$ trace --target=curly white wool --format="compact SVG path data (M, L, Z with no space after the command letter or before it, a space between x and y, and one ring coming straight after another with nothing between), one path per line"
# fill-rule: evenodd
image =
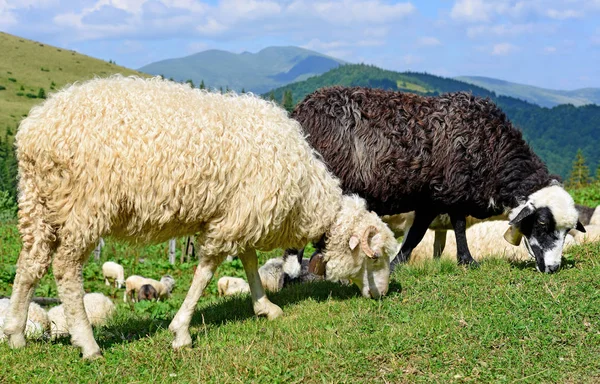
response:
M44 335L44 334L49 328L50 323L49 322L48 315L44 309L36 303L32 302L29 305L25 334L29 338L38 338ZM10 299L4 298L0 300L0 340L4 340L4 336L3 328L10 304Z

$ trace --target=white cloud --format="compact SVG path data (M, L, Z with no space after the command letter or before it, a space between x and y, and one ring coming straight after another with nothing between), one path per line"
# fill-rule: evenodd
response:
M512 37L532 33L537 29L542 29L531 23L525 24L512 24L486 25L480 25L467 28L467 36L470 38L476 38L494 36L498 36L503 37L510 36Z
M486 3L484 0L457 0L453 6L450 13L451 18L462 21L473 22L484 22L490 19L494 10L494 6Z
M553 54L557 52L557 51L556 47L552 46L546 46L548 47L544 47L544 53L549 54Z
M493 46L491 54L497 56L502 56L507 55L516 51L517 49L518 48L514 45L509 43L500 43Z
M422 37L417 40L417 44L421 46L437 46L441 45L441 43L437 38L433 37Z
M576 11L571 9L563 10L549 9L546 13L547 16L553 19L559 20L563 20L575 18L579 18L583 17L583 13L579 11Z

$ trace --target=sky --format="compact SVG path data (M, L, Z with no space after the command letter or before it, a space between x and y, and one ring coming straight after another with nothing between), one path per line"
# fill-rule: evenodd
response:
M298 46L317 51L353 63L366 63L397 71L422 71L448 77L461 76L484 76L547 88L568 90L589 87L600 87L600 0L441 0L435 1L339 0L94 0L63 1L55 0L0 0L0 31L68 49L135 69L155 61L185 56L209 49L218 49L236 52L256 52L268 46Z

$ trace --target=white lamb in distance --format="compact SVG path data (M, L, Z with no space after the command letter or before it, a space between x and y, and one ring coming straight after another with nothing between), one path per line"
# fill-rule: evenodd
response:
M186 298L169 326L174 335L173 348L191 346L189 327L197 302L217 267L228 254L236 254L242 260L250 286L255 314L274 319L283 312L266 297L258 273L256 250L269 251L276 248L300 248L325 236L327 248L323 253L329 280L352 279L364 296L378 298L387 292L389 285L389 262L398 252L399 246L392 233L376 214L367 210L365 201L357 196L343 196L338 179L334 178L307 142L301 126L276 104L249 94L242 95L211 93L158 78L148 79L115 76L105 79L95 79L67 87L33 108L21 123L15 138L19 180L19 228L23 245L13 288L11 306L5 329L12 347L23 347L27 308L33 289L52 263L60 298L69 317L71 339L87 360L100 357L101 353L84 310L81 268L99 238L105 236L142 243L160 243L172 238L197 234L197 243L204 251Z
M44 335L44 332L48 330L50 325L46 311L39 305L37 303L31 302L29 306L25 331L25 335L29 338L38 338ZM0 300L0 340L4 340L4 332L2 332L6 316L8 312L10 304L10 299L4 298Z
M92 326L100 326L105 325L108 320L113 316L116 308L112 300L101 293L89 293L84 295L83 300L86 314L89 321ZM51 308L48 312L48 316L50 323L50 332L52 338L66 336L69 334L63 304Z
M124 284L125 280L124 275L124 270L123 266L115 262L111 261L108 261L102 264L102 272L105 280L105 284L110 287L110 280L114 281L115 287L120 289Z
M250 293L250 287L248 283L244 279L236 277L224 276L218 280L217 284L218 292L220 296L229 296L242 294L246 293Z
M159 282L157 280L136 275L131 275L125 281L125 290L123 298L124 302L127 302L129 297L134 302L136 301L137 295L142 286L147 285L153 286L157 295L157 300L164 300L170 297L172 290L175 285L175 280L169 275L163 276Z

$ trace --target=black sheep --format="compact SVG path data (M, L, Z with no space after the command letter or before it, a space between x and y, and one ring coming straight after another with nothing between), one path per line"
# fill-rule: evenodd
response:
M307 135L309 143L319 152L332 171L341 181L345 193L356 193L367 200L370 209L381 215L390 215L415 210L415 222L405 237L401 250L394 263L407 260L412 250L419 243L432 220L440 213L449 213L456 234L458 262L466 264L475 263L467 246L465 217L469 215L482 219L507 212L511 220L513 245L518 243L524 234L526 244L540 271L553 272L560 266L563 241L569 229L576 228L583 231L572 199L523 139L521 134L491 100L460 92L434 97L358 87L337 87L319 89L308 96L293 110L292 117L299 121Z

